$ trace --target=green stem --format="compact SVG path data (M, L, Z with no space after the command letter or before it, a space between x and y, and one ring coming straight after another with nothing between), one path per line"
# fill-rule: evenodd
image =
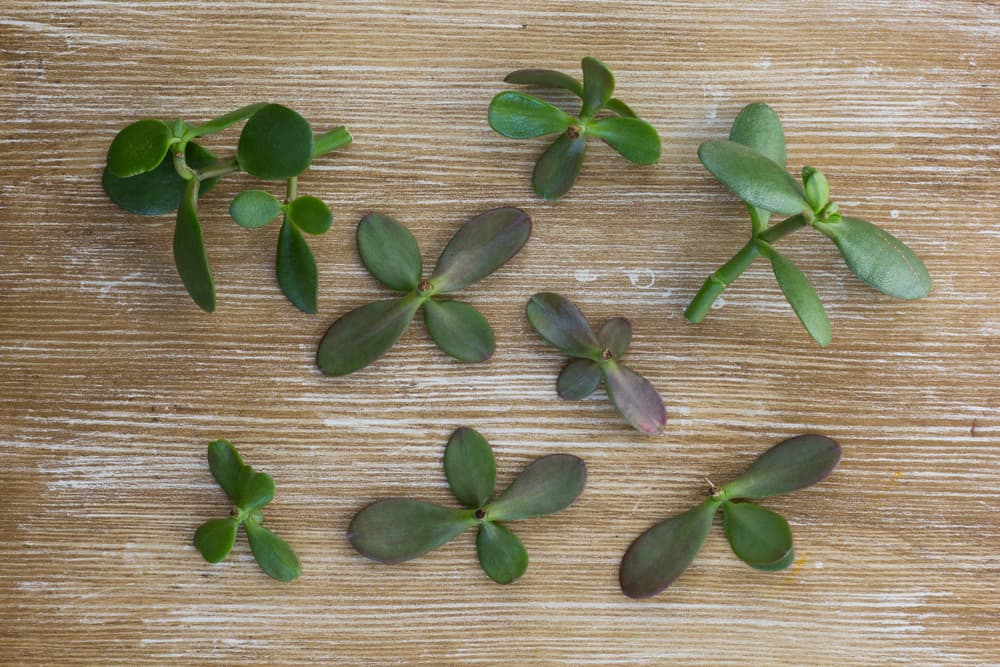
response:
M759 254L759 249L754 242L750 240L740 251L721 267L709 276L684 313L685 318L692 323L697 323L703 320L709 311L712 305L725 288L734 281L749 267Z
M286 203L290 203L296 198L297 184L297 177L292 177L287 180L286 193Z
M770 228L758 235L759 239L767 243L772 244L791 233L808 224L803 214L799 214L786 219Z
M746 204L751 219L752 231L752 235L755 237L764 232L767 228L770 213L761 210L749 204Z
M323 155L348 145L352 142L352 136L345 126L341 126L315 137L312 157L315 158Z
M228 160L221 160L213 165L202 170L196 171L198 179L203 181L212 178L221 177L241 170L237 159L235 156Z
M186 146L182 143L175 148L173 154L173 163L176 171L180 177L186 181L189 181L196 178L196 172L187 165L186 161L185 152Z

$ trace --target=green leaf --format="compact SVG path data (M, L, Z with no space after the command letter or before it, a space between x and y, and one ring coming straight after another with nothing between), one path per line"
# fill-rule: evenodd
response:
M347 537L354 548L364 556L385 563L400 563L420 556L446 543L477 522L470 510L453 510L430 503L409 499L383 499L369 505L356 514L349 525Z
M256 561L263 571L274 579L285 582L293 580L299 577L301 573L300 561L291 546L272 532L255 521L247 520L244 524L250 546Z
M219 485L233 502L238 504L238 479L244 464L237 450L228 440L220 439L208 444L208 460L211 473Z
M119 132L110 145L107 156L107 167L111 174L120 178L126 178L152 171L163 162L173 139L170 128L158 119L146 119L132 123Z
M816 228L834 241L850 269L859 279L885 294L902 299L919 299L929 295L932 285L930 276L925 266L912 250L891 234L873 224L858 218L843 217L839 223L815 222Z
M580 115L585 116L593 114L612 98L615 86L615 81L612 72L598 59L589 56L582 59L581 65L583 72L583 108Z
M268 104L266 103L257 103L248 105L211 120L200 126L193 128L190 135L196 137L218 132L251 116Z
M493 354L495 347L494 335L488 321L481 313L471 306L463 302L455 300L439 300L431 298L424 301L424 310L425 324L431 337L442 350L453 357L462 361L480 363L489 359Z
M722 487L725 497L731 499L740 499L744 498L759 499L786 493L813 485L828 476L840 461L841 447L832 439L821 435L807 434L788 439L774 446L762 455L738 478Z
M814 211L819 212L829 203L830 187L827 179L821 171L813 167L807 166L803 168L802 177L807 200Z
M193 543L205 560L211 563L217 563L224 559L234 545L240 521L233 517L210 520L199 526L195 533Z
M530 138L565 131L575 120L560 109L533 96L514 91L504 91L495 96L489 105L488 116L490 126L503 136L520 139Z
M533 188L537 195L548 201L558 200L570 190L580 172L586 151L586 141L584 137L574 133L572 139L569 133L564 133L547 149L537 161L533 173Z
M275 219L282 212L282 206L280 201L269 193L261 190L246 190L237 195L232 202L229 209L230 215L239 226L246 228L256 228L266 225Z
M281 180L297 176L308 168L312 158L314 135L308 122L295 111L277 104L268 104L260 109L248 120L241 133L238 145L237 156L242 169L259 178L267 180Z
M481 566L488 576L496 582L502 584L509 584L521 577L527 569L528 561L527 551L517 536L505 526L487 521L481 524L476 541L477 553Z
M529 299L526 308L527 319L534 329L547 341L565 353L571 356L595 360L600 360L602 348L584 315L574 303L558 294L545 292L536 294Z
M521 69L506 75L504 81L509 83L535 85L565 89L582 98L583 93L583 86L578 80L562 72L544 69Z
M498 499L485 508L487 519L491 521L514 521L551 514L560 511L572 503L583 490L586 478L586 467L583 461L577 457L565 454L554 454L538 459L526 467Z
M650 382L624 365L608 362L604 366L605 383L608 395L615 407L631 426L649 435L659 435L665 427L667 416L661 397Z
M237 478L235 502L244 512L251 512L265 506L273 500L275 489L273 478L268 474L255 472L251 466L244 465L241 469Z
M486 439L474 429L463 427L454 431L450 438L444 454L444 464L445 472L450 488L461 503L470 508L481 508L487 504L494 493L496 477L495 461L492 449Z
M321 199L311 196L301 196L291 202L288 209L288 215L296 226L303 231L315 235L321 235L328 231L332 223L332 214L329 208Z
M420 300L409 297L395 299L367 304L344 315L330 327L320 342L317 354L317 363L323 374L335 376L344 375L366 366L388 351L409 325L420 305Z
M769 254L774 274L785 296L803 325L813 338L822 346L828 345L832 338L831 327L823 306L812 284L801 270L792 262L776 251L771 250Z
M661 152L661 144L659 136L655 129L646 122L638 118L618 117L609 117L595 120L590 122L587 127L588 132L600 138L631 162L642 165L650 165L655 163L659 160Z
M456 291L479 281L497 270L518 253L531 235L531 218L519 208L503 207L487 211L467 222L451 239L440 256L430 280L436 292L443 293Z
M318 273L313 254L298 228L286 217L279 233L276 257L276 270L278 282L287 298L303 312L313 314L317 312Z
M626 353L631 341L631 324L627 318L609 318L602 326L597 335L598 340L602 348L609 351L614 359L619 359Z
M779 571L788 568L795 560L795 551L793 547L781 560L772 563L764 564L751 565L754 569L762 571Z
M626 118L638 118L637 114L624 102L621 100L616 98L612 98L605 103L604 108Z
M603 376L600 366L595 362L589 359L573 358L564 366L557 379L557 392L560 397L567 400L580 400L592 394L597 388Z
M177 172L171 159L165 159L152 171L127 178L120 178L112 174L106 167L102 176L102 184L110 199L120 207L130 212L142 215L156 215L172 211L178 208L187 183ZM195 169L200 169L217 162L217 158L210 152L193 142L188 142L185 152L187 165ZM199 190L200 197L218 182L219 178L213 178L202 181Z
M364 217L359 223L356 234L358 248L362 261L370 273L390 289L405 291L416 289L420 281L422 269L421 257L417 243L409 231L401 223L390 217L375 212Z
M620 566L619 579L622 591L628 596L634 598L644 598L653 596L670 586L691 563L703 544L711 528L717 504L710 499L696 507L653 526L637 538L631 545L624 556Z
M722 504L725 534L734 552L741 560L754 567L767 566L782 562L792 550L792 532L787 522L781 515L749 502L726 502Z
M797 214L810 207L801 188L781 165L752 149L732 141L718 140L705 142L699 147L699 157L704 166L720 181L747 203L768 211L789 215Z
M753 103L743 108L737 116L732 125L729 137L730 141L746 146L763 155L782 167L786 166L786 146L783 128L778 116L771 107L763 103Z
M213 278L209 267L204 245L201 228L196 209L199 186L197 179L191 179L187 185L178 210L173 239L173 249L175 265L182 281L190 296L201 309L210 313L215 310L215 291Z

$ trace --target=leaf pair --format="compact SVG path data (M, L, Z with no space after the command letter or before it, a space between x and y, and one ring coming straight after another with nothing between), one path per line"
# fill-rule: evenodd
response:
M526 309L528 321L544 339L573 358L564 367L557 380L557 391L561 398L579 401L594 392L603 380L609 397L621 415L635 428L647 434L654 435L661 433L666 423L666 412L661 397L649 381L620 362L631 342L631 324L626 318L615 318L607 320L596 335L578 307L566 298L554 293L537 293L529 300Z
M263 519L260 510L273 500L275 488L273 479L267 474L255 472L251 466L244 464L237 450L226 440L219 439L208 446L208 457L210 469L217 482L236 507L231 516L207 521L195 531L194 545L208 562L217 563L224 559L233 547L239 526L243 524L253 554L260 567L272 578L282 581L289 581L299 577L301 570L300 562L292 548L283 540L262 525Z
M567 90L581 98L582 104L578 117L574 117L537 97L514 91L501 92L492 99L489 108L489 123L494 130L508 138L523 139L558 133L559 137L536 162L532 183L537 195L547 200L558 200L572 187L582 167L588 134L600 138L627 159L639 165L655 164L659 159L661 150L660 138L655 129L637 116L623 101L613 97L615 82L613 74L602 62L590 56L582 59L583 83L561 72L541 69L518 70L508 75L504 82L542 86ZM601 110L615 114L596 117Z
M519 578L527 568L528 556L525 548L517 536L501 522L516 521L555 513L570 505L583 490L586 474L585 462L575 456L560 454L545 456L528 465L503 493L493 500L496 476L494 455L488 442L473 428L459 428L451 436L444 455L444 467L449 486L465 509L451 509L436 504L405 498L381 499L358 512L350 523L347 536L353 547L368 558L392 564L413 559L445 544L469 528L478 526L476 545L479 562L488 576L498 583L507 584Z
M345 375L368 365L390 349L406 329L418 311L423 307L425 324L431 337L444 352L461 361L482 362L492 357L495 345L494 336L487 319L473 307L463 302L437 296L458 291L486 277L501 267L521 249L531 233L531 218L520 209L507 207L490 210L470 220L449 241L429 279L422 280L422 261L416 241L404 226L390 217L375 213L362 218L357 228L357 243L362 262L373 276L387 287L404 293L401 297L367 304L348 313L333 323L319 344L316 361L323 373L334 376Z
M725 534L735 554L750 566L765 571L782 570L795 561L791 530L783 516L747 501L775 496L813 485L829 475L840 461L841 449L833 439L818 435L801 435L781 442L760 456L741 476L717 490L698 506L655 525L638 537L628 549L620 565L620 584L624 594L634 598L650 597L666 589L691 563L707 537L717 511L722 510Z

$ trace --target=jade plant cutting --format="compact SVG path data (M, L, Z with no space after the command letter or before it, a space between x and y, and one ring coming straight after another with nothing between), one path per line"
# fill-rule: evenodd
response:
M282 539L263 526L262 508L272 501L275 490L274 481L269 475L257 472L250 466L244 463L235 447L228 440L221 439L211 443L208 448L208 460L212 475L234 505L230 517L213 519L202 524L195 532L194 545L208 562L217 563L226 557L234 545L239 527L243 526L255 559L264 572L273 578L282 581L291 581L299 576L301 569L299 560L293 549Z
M642 165L652 165L660 159L661 145L659 135L653 127L638 117L628 105L613 96L615 89L615 77L605 64L593 57L586 57L582 59L583 83L562 72L543 69L526 69L513 72L504 79L506 83L527 84L567 90L582 99L582 105L576 116L571 116L561 109L534 96L516 91L504 91L495 96L489 105L488 116L491 127L506 138L526 139L559 133L558 137L536 161L532 181L536 194L547 200L558 200L573 186L582 166L588 137L593 136L603 140L629 161Z
M316 158L351 143L351 135L343 126L315 136L309 122L296 112L278 104L258 103L241 108L196 127L180 119L169 125L158 119L144 119L131 124L119 132L109 147L102 183L111 200L126 210L143 215L157 215L177 209L173 246L175 265L182 282L195 303L208 313L216 308L216 293L198 216L199 197L228 175L242 171L263 180L286 181L283 200L259 188L240 192L230 205L230 214L240 227L257 228L283 216L277 242L276 267L278 283L289 300L306 313L317 312L318 275L315 260L302 232L316 235L326 233L332 222L331 210L321 199L297 194L297 179ZM219 159L194 140L216 133L246 119L235 155Z
M650 597L666 589L691 563L707 537L717 512L722 511L725 535L735 555L752 567L766 572L786 569L795 559L791 530L785 518L750 501L775 496L813 485L829 475L840 461L841 449L835 441L825 436L809 434L785 440L764 453L738 478L720 488L712 487L708 498L692 509L657 524L638 537L628 549L620 565L620 583L623 593L634 598Z
M573 302L555 293L537 293L529 300L526 309L528 321L544 339L571 357L558 376L556 385L559 396L569 400L580 400L592 394L603 381L609 397L620 414L635 428L647 434L654 435L661 433L666 423L666 412L661 397L649 381L620 362L631 342L631 325L628 319L618 317L607 320L595 335L583 314Z
M803 188L786 170L786 150L784 132L777 114L767 104L755 103L744 108L733 123L729 139L704 142L699 149L700 161L712 174L745 202L751 220L751 238L738 253L708 278L685 312L685 317L692 322L700 322L721 293L761 255L770 261L773 272L785 296L809 334L822 346L828 345L832 338L829 320L811 282L793 262L775 249L774 244L787 235L808 225L829 238L839 249L849 269L864 282L887 295L903 299L917 299L927 296L931 290L931 279L925 266L910 248L885 230L865 220L842 215L838 205L830 199L829 182L820 170L806 166L802 172ZM769 225L771 212L791 216L774 225Z
M490 210L470 220L454 235L441 254L431 275L423 280L421 255L415 239L402 224L390 217L375 213L362 218L357 229L357 244L361 260L371 274L388 288L403 293L399 297L367 304L346 314L333 323L321 341L317 353L317 364L324 374L335 376L345 375L368 365L390 349L406 329L419 310L423 309L426 328L432 339L444 352L461 361L482 363L493 355L495 344L494 335L488 321L478 310L459 300L442 298L481 280L501 267L523 247L531 232L531 218L520 209L505 207Z
M445 544L469 528L477 528L476 548L480 564L490 578L501 584L512 583L525 572L528 564L528 553L520 540L504 523L552 514L565 508L579 496L585 486L586 468L582 459L566 454L545 455L528 465L503 493L494 498L496 469L492 448L483 436L472 428L459 428L450 437L444 456L445 473L450 488L464 509L456 509L407 498L395 498L379 500L358 512L350 523L347 536L353 547L366 557L386 563L395 564L418 557Z

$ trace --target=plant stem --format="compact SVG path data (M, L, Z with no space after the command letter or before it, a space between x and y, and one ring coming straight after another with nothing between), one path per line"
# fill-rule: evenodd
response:
M189 167L186 162L185 151L185 146L179 144L179 148L173 149L173 163L176 171L180 177L186 181L195 179L197 175L196 172Z
M286 203L290 203L296 198L297 182L297 177L292 177L287 180L286 193Z
M807 221L801 213L786 219L762 232L758 237L763 241L772 244L791 233L806 225Z
M315 137L312 157L315 158L328 153L352 143L352 136L345 126L341 126Z
M709 276L686 310L684 316L689 322L696 323L702 321L709 311L713 303L729 284L736 280L752 263L760 253L752 239L734 256L725 264Z
M212 178L221 177L240 170L237 158L234 156L228 160L221 160L213 165L202 170L196 172L199 180L206 180Z

